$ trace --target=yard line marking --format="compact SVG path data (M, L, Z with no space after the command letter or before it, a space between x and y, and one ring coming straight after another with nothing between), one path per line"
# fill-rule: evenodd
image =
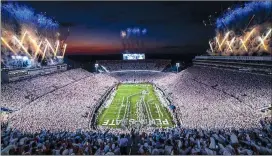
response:
M125 110L124 114L123 115L123 121L125 117L127 112L128 101L128 97L126 97Z
M159 111L159 115L160 113L162 117L164 116L158 104L156 102L156 106Z
M161 114L157 105L157 104L154 103L154 104L159 115L159 118L161 118Z
M146 104L144 100L145 96L144 94L143 101L145 105L148 110L147 111L148 114L150 114L150 118L153 122L153 119L151 111L149 105L147 103ZM149 121L150 121L150 120L149 119Z
M127 121L125 127L129 128L135 124L136 127L137 124L144 126L149 126L154 123L157 127L161 127L169 124L163 123L167 120L163 121L164 115L164 108L161 99L157 99L158 95L154 94L157 93L150 86L138 84L139 85L132 85L119 88L116 92L116 96L114 96L112 101L109 105L110 108L108 112L102 114L102 118L106 117L104 121L103 125L109 119L107 126L111 127L115 125L117 129L120 125L122 127L120 123ZM160 126L158 122L154 122L160 119L160 123L163 122ZM167 118L169 114L165 114ZM179 119L182 116L178 116ZM106 100L109 101L110 98ZM114 118L111 117L114 116Z
M124 98L123 96L122 103L120 106L117 118L115 119L118 120L119 119L120 113L123 105L124 99Z
M145 109L147 114L148 120L149 122L150 118L147 107L146 106L144 103L143 96L141 98L141 103L142 105Z

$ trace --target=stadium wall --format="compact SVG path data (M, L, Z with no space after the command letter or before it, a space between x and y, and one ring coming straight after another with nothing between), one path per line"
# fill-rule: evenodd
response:
M1 73L1 78L3 82L12 82L25 79L32 78L37 76L46 75L58 72L62 72L67 70L67 64L58 64L60 65L44 66L46 67L36 68L28 69L10 70L2 70Z
M200 66L204 66L220 68L246 72L262 74L267 75L271 75L272 73L272 57L268 56L196 56L193 60L193 65Z
M196 61L198 59L213 60L238 60L247 61L245 60L252 61L272 61L272 57L270 56L197 56L195 57Z

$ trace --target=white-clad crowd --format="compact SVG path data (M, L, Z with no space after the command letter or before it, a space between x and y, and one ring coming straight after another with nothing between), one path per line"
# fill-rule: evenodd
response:
M167 93L172 102L176 106L179 113L179 118L183 126L189 128L205 128L209 129L214 128L229 128L233 127L238 128L250 128L259 126L259 121L262 116L260 109L271 105L272 97L270 96L271 90L271 77L246 73L213 68L205 67L197 67L193 66L177 74L172 74L165 77L154 82L156 84Z
M69 84L86 77L94 75L82 69L72 69L74 70L69 70L64 72L47 75L34 78L16 82L5 84L1 84L1 107L6 107L10 109L17 110L24 106L28 104L33 100L37 98Z
M85 155L125 155L129 154L152 155L185 155L189 154L198 155L272 155L272 133L271 118L266 118L260 122L262 126L260 129L234 130L227 129L221 130L211 130L193 129L179 128L159 129L142 132L140 133L132 129L130 133L128 132L117 130L113 133L107 131L82 131L72 132L62 131L54 132L43 130L37 133L22 133L21 131L9 128L5 125L1 125L1 154L4 155Z
M271 118L262 119L260 108L271 105L271 77L238 72L214 68L193 66L179 73L145 72L125 72L106 74L92 74L80 69L76 69L8 84L1 84L1 99L2 107L17 110L8 116L8 124L1 124L1 146L2 154L124 154L128 154L128 148L131 143L137 150L134 154L213 154L272 154L272 133ZM151 82L163 90L166 95L176 107L176 111L182 127L155 130L151 128L129 132L128 130L113 129L109 131L105 128L95 131L89 131L90 116L95 110L99 100L106 91L119 82ZM78 128L82 131L77 132Z
M173 73L155 72L122 72L107 74L92 74L81 69L77 69L42 77L2 85L1 89L2 107L14 110L21 109L15 112L10 116L11 124L15 127L20 127L24 130L29 129L21 127L24 122L34 123L25 125L31 126L40 125L35 128L29 128L34 131L44 128L49 128L40 124L40 119L49 120L54 119L56 123L50 122L45 123L49 125L52 124L51 127L57 130L62 127L68 130L75 129L75 127L88 128L87 124L78 122L90 109L88 108L95 108L94 106L105 92L117 82L152 82L162 89L168 98L176 108L178 118L184 127L189 128L204 128L208 129L215 128L250 128L259 126L259 120L262 116L261 109L270 105L272 100L270 95L271 91L271 77L252 74L205 67L201 67L193 66L177 74ZM72 125L75 122L80 125L71 126L64 126L60 124L56 127L52 125L59 123L63 123L69 120Z
M31 132L36 132L45 129L53 131L62 131L60 130L74 131L77 129L87 130L89 127L90 114L96 106L100 98L105 92L109 88L115 84L115 79L106 75L99 74L95 75L92 75L84 78L51 92L44 95L25 106L19 110L12 113L9 117L9 122L10 126L15 128L24 132L30 131Z
M104 67L109 71L113 71L128 70L149 70L162 71L165 67L171 63L171 60L132 60L128 61L124 60L102 60L98 62L98 64Z
M119 81L123 83L134 83L149 82L151 83L156 80L164 77L168 76L169 73L160 72L142 71L127 71L125 72L118 72L110 73L110 77L111 76L115 78Z

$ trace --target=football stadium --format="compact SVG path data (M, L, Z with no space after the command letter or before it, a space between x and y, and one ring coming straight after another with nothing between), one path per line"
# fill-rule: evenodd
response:
M162 127L169 127L173 126L172 122L172 118L168 112L167 105L162 105L161 100L157 97L153 87L151 84L120 84L115 91L112 96L106 104L107 104L102 112L100 117L98 118L99 122L99 125L106 126L108 125L114 127L119 127L121 123L120 123L123 119L123 122L130 122L126 124L131 124L131 125L139 123L141 125L153 126ZM126 123L123 123L124 127Z
M272 8L272 1L192 2L97 2L93 1L79 2L75 1L67 2L1 1L1 155L272 155Z

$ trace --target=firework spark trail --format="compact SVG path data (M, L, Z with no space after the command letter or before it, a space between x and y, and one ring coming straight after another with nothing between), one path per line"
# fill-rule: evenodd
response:
M266 41L266 39L270 34L272 30L272 29L270 29L264 38L260 37L259 38L260 43L261 42L258 46L257 48L259 48L262 44L264 48L267 52L267 48L264 42L265 39Z
M221 52L221 49L222 51L221 47L224 43L228 37L230 32L227 32L225 35L225 36L221 43L220 43L218 38L217 37L215 38Z
M213 54L222 52L227 54L231 54L234 50L234 48L238 50L238 54L246 52L244 51L251 52L255 52L257 47L259 53L269 51L269 43L271 42L271 38L267 37L271 34L271 22L270 17L272 6L272 1L256 1L252 2L246 3L240 7L236 7L227 11L217 18L215 22L216 26L216 32L219 32L215 39L212 40L210 44L210 50ZM230 30L236 31L237 35L231 36L237 38L233 41L228 39L224 43L223 34L226 37L225 33ZM269 28L268 33L265 29ZM227 49L222 47L226 45ZM262 47L261 49L258 47Z
M1 37L2 42L16 55L16 53L5 40L5 39Z
M263 39L260 37L259 38L260 43L261 41L260 45L263 45L263 47L267 52L267 48L265 44ZM259 46L258 45L258 47L259 47Z
M16 41L19 43L20 47L21 48L22 48L27 55L29 55L30 58L32 58L30 54L29 54L27 50L19 40L16 36L13 36L13 37L15 40Z
M59 46L59 40L57 40L57 44L56 49L54 55L55 56L56 56Z
M245 41L243 41L245 45L255 30L255 27L254 30L253 28L247 37Z
M227 43L228 43L229 48L231 51L232 52L233 52L232 45L234 42L235 38L236 37L232 38L231 42L228 41Z
M218 44L220 52L221 51L223 50L221 49L219 41L217 37L215 37L216 41L217 45Z
M53 52L55 52L54 48L51 46L50 42L46 39L45 39L47 43L47 44L51 50L54 55L55 53Z
M213 54L214 52L212 45L210 40L209 43L209 44L212 51Z
M223 40L219 46L221 50L221 47L224 43L228 37L230 32L227 32Z
M22 44L23 44L25 37L27 33L27 31L25 31L20 41Z
M38 43L40 44L38 46L37 43L30 35L29 38L33 44L35 48L35 52L34 57L35 59L38 53L42 53L42 52L40 48L42 42Z
M62 57L64 57L66 50L67 44L64 44L64 48Z
M220 30L225 29L223 28L228 28L234 25L234 24L238 25L244 21L239 19L247 19L251 18L249 22L250 23L244 23L246 24L246 28L254 21L253 18L256 21L260 20L260 18L264 21L268 19L269 19L269 14L271 14L272 2L268 0L269 1L256 1L248 3L241 7L237 7L233 9L226 11L221 17L217 18L216 23L216 28ZM265 12L267 16L263 16L262 12Z
M1 41L5 47L8 51L13 53L14 55L19 54L23 51L29 58L36 58L39 53L45 58L48 54L52 52L56 56L60 50L60 45L58 38L54 38L56 33L59 38L60 34L56 32L59 27L58 23L49 17L47 17L42 13L35 13L34 9L30 7L23 5L18 5L14 3L10 2L2 5L3 13L3 17L8 17L12 16L16 21L5 20L0 30L6 30L4 29L10 30L8 34L4 31L6 37L1 37ZM16 32L13 26L14 22L18 23L18 29L23 30L19 33ZM50 42L44 42L46 34L50 34L50 41L53 40L55 41L51 43ZM36 38L35 34L39 33L41 35ZM11 37L12 44L8 44ZM28 48L25 43L30 44ZM67 44L64 49L64 54L66 49ZM33 51L33 54L28 52ZM52 43L56 44L53 45Z
M248 44L251 43L256 43L257 41L258 46L254 46L253 48L259 48L261 45L265 51L269 51L267 43L265 42L267 39L270 40L269 35L271 35L272 29L269 29L269 31L265 33L264 34L262 38L260 35L253 36L253 34L260 34L260 30L255 27L249 32L244 34L246 35L242 36L238 36L234 34L234 37L230 40L224 40L220 43L218 38L219 38L220 35L216 36L214 39L214 41L209 41L210 49L212 52L213 53L218 52L222 52L230 54L233 52L234 44L236 47L238 43L239 48L238 48L241 52L243 51L250 52L252 51L252 47L248 47ZM226 49L222 49L222 45L225 44L226 44L227 48ZM217 46L214 47L212 43L213 42L215 42ZM226 37L228 34L226 32L224 39L226 39ZM237 40L235 39L240 38ZM269 40L268 43L270 42Z
M41 40L36 50L34 58L35 56L35 59L37 55L39 52L43 52L40 50L40 47L42 43L42 42Z
M247 52L248 50L243 40L241 38L240 40L242 44L242 45Z
M43 56L42 57L42 61L44 59L46 51L47 51L48 45L49 44L47 44L44 50Z

